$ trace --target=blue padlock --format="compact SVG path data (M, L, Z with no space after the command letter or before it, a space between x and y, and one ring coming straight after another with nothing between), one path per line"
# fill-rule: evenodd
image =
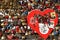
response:
M13 26L10 24L9 24L5 27L8 29L9 29Z

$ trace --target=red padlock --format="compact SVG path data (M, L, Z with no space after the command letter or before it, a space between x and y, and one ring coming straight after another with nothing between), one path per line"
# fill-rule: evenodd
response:
M8 34L10 35L7 35L8 40L12 40L13 36L13 34Z

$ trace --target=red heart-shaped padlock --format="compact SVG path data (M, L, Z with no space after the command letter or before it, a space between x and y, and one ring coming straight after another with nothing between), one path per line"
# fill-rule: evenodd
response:
M39 36L41 36L42 38L47 39L49 35L57 24L58 22L58 15L55 13L55 11L51 9L48 8L43 11L41 11L37 9L36 10L33 10L31 12L29 12L28 16L27 16L27 22L28 22L28 24L32 28L32 30L36 31L39 34ZM44 23L38 23L38 18L34 18L35 15L40 15L44 17L46 15L50 16L50 17L52 16L52 17L55 16L54 20L53 18L49 18L51 23L53 23L53 25L51 24L51 25L47 26L49 24L44 20L45 21ZM43 29L43 27L46 27ZM48 15L49 12L49 15ZM54 15L52 16L52 15ZM42 29L42 30L41 29ZM43 31L44 30L44 31Z

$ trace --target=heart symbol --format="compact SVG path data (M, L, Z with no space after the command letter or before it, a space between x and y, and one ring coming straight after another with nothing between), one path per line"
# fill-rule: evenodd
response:
M42 38L47 39L50 33L53 31L54 28L57 24L58 23L58 15L55 13L55 11L51 9L48 8L43 11L40 11L39 9L32 10L31 12L29 12L28 16L27 16L27 21L29 26L31 27L32 30L36 31L36 33L38 33L40 37L41 36ZM35 15L40 15L40 16L43 16L43 17L46 16L47 14L48 16L53 17L53 18L49 18L50 19L50 23L52 23L52 24L50 24L49 26L47 26L49 23L46 22L45 20L47 19L44 20L42 21L45 21L44 23L40 23L38 22L38 18L36 17L36 18L34 18ZM52 15L54 15L52 16ZM54 17L56 17L54 18ZM43 31L45 31L43 32ZM49 15L48 14L49 14ZM44 28L43 28L44 27Z

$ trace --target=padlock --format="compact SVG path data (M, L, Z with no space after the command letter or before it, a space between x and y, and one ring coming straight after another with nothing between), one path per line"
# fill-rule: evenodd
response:
M55 19L54 18L56 17L56 13L55 12L51 12L51 18Z
M5 40L5 36L3 36L2 35L1 40Z
M28 35L28 32L26 32L25 35Z
M4 26L8 25L8 22L4 22Z
M2 32L0 32L0 39L2 35Z
M16 26L16 33L19 33L19 26Z
M9 23L6 27L8 28L6 29L9 29L13 26L10 24Z
M7 19L10 17L7 15L3 16Z
M13 20L12 19L8 19L8 22L13 22Z
M1 23L2 22L5 20L1 19Z
M7 35L8 40L12 40L13 36L11 35Z
M22 36L22 39L26 38L24 37L26 36Z
M9 17L10 18L11 18L10 14Z
M1 23L1 26L4 26L4 23Z

